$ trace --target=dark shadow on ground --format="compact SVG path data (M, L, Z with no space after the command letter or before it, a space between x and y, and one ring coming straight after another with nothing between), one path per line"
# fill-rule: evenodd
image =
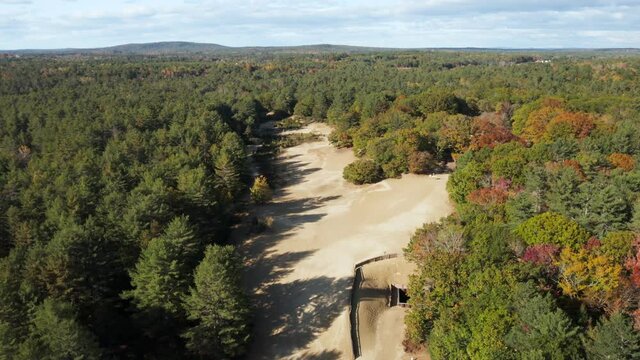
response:
M390 293L388 289L372 288L359 288L356 294L354 294L354 298L359 302L368 300L372 300L387 299Z
M308 346L321 333L328 329L336 318L343 312L348 303L348 293L352 284L352 278L340 278L318 277L313 279L303 280L297 280L290 283L282 284L274 283L264 288L262 293L256 296L256 305L258 309L255 320L255 332L257 336L249 355L249 359L278 359L290 356L295 352ZM339 354L332 352L326 352L303 358L328 359L337 359Z
M291 159L282 159L278 163L274 181L276 186L280 188L296 185L302 182L305 178L307 176L323 169L314 167L306 167L310 164L308 163Z
M273 254L273 251L271 251L256 259L250 259L246 262L251 268L250 272L245 280L245 286L251 295L255 294L263 288L279 280L290 273L298 262L314 253L316 251L290 252L279 254ZM260 274L260 277L250 276L253 274Z
M272 222L271 227L265 230L260 234L254 236L249 241L245 241L240 247L242 253L247 256L249 261L270 256L269 250L275 247L282 240L292 235L292 232L305 224L317 222L327 215L326 213L309 213L323 206L328 202L338 199L339 196L308 198L276 202L267 205L260 208L259 214L255 215L263 220L269 218ZM240 237L245 239L251 237L250 228L244 228L245 234Z
M290 272L297 263L314 252L308 251L293 253L276 253L274 249L279 242L293 235L297 228L306 224L316 222L322 219L327 213L308 213L324 205L325 203L340 198L338 196L309 198L278 202L261 207L259 217L264 218L271 218L273 222L271 228L258 235L253 236L253 238L240 244L240 251L246 260L249 278L246 283L251 291L257 291L260 283L266 284L276 281ZM242 237L246 239L251 236L249 228L244 228L245 233Z
M303 348L313 341L319 334L327 329L348 303L348 293L351 283L350 279L318 278L284 284L277 283L295 269L296 264L314 253L314 250L291 252L276 252L277 244L287 238L294 235L297 228L311 222L317 222L327 214L312 212L330 201L336 200L340 196L331 196L281 201L269 204L260 208L260 216L273 218L273 227L241 244L240 250L246 260L247 267L244 283L251 297L255 310L254 340L248 359L277 359L290 355L297 349ZM317 354L317 359L337 359L336 354L328 353ZM276 330L278 335L271 335Z
M304 354L304 359L307 360L335 360L339 359L344 358L340 353L335 350L331 351L326 350L318 353L310 353Z
M276 187L274 202L255 208L254 216L262 220L272 220L272 226L258 235L250 233L251 229L245 229L245 233L236 237L240 240L239 249L247 264L244 282L254 306L254 337L247 359L278 359L285 358L308 346L321 333L327 330L348 305L349 301L348 293L352 284L352 278L342 278L320 277L293 281L288 283L279 283L282 279L291 273L299 262L312 255L316 250L296 251L288 251L277 248L280 242L296 234L296 230L306 224L319 221L328 214L318 210L328 202L336 200L340 196L314 197L280 201L284 196L288 195L288 187L304 182L308 175L321 170L320 168L309 168L309 164L299 160L299 155L280 158L275 162L275 174L270 180ZM343 357L338 351L325 351L305 354L300 358L323 360L339 359Z

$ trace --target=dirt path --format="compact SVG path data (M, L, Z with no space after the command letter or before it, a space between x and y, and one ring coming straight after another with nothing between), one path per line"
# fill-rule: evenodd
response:
M354 264L364 259L386 253L401 252L415 228L427 221L434 221L451 212L445 187L447 176L425 176L407 175L400 179L390 179L371 186L356 186L346 183L342 178L342 169L355 158L350 150L333 148L324 137L319 141L289 148L279 158L280 172L285 173L289 183L277 195L273 203L257 209L259 216L271 216L274 224L270 230L243 243L240 248L248 263L246 285L254 297L257 308L254 337L248 359L348 359L352 357L349 326L348 305ZM328 134L329 128L322 124L312 124L305 130Z

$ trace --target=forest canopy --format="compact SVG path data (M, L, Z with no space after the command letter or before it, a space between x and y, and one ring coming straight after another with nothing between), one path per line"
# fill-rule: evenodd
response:
M334 129L330 139L337 147L351 147L359 159L345 168L344 178L359 185L409 173L423 174L450 171L448 190L457 210L453 216L415 231L405 253L418 266L409 288L411 308L407 316L407 347L428 346L434 359L601 358L631 359L640 357L640 168L640 58L632 55L588 53L524 53L431 51L342 54L257 55L215 58L128 57L0 59L0 358L114 358L240 357L250 344L251 306L241 288L242 260L227 239L234 214L250 191L256 203L268 201L272 193L266 178L254 179L247 164L260 124L282 113L328 122Z

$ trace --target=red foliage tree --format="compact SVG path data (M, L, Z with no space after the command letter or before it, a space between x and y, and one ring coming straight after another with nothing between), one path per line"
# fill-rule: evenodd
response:
M510 179L500 178L493 182L493 188L505 191L505 192L509 190L511 186L512 182Z
M630 272L630 279L635 286L640 288L640 240L636 240L636 244L635 245L636 251L635 255L631 257L626 261L625 265L626 269Z
M584 248L588 251L590 251L598 248L602 246L602 242L598 239L595 237L591 237L584 246Z
M497 205L504 204L508 198L508 194L507 191L502 189L493 187L494 188L482 188L472 191L467 197L468 201L474 204L483 206L492 205Z
M521 258L523 261L543 266L549 266L553 264L559 253L560 247L556 245L550 244L538 244L526 248Z
M640 309L636 309L633 313L632 311L632 316L634 319L634 329L636 330L640 330Z
M518 140L519 138L513 134L510 130L503 126L494 123L486 119L478 118L474 122L472 128L473 135L472 136L469 148L472 150L477 150L486 147L492 148L497 145L509 142L514 140Z

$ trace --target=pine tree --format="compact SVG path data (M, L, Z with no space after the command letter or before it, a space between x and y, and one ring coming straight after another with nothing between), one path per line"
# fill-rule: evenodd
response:
M590 360L599 360L618 359L622 360L633 359L640 359L640 333L633 329L632 322L621 313L616 313L601 322L588 332L585 347L587 351L587 358Z
M609 185L596 192L591 198L591 200L584 206L588 209L580 219L585 226L591 229L600 236L603 236L606 232L614 230L621 230L625 228L628 221L631 216L630 206L623 192L618 190L614 185ZM592 186L590 190L595 190Z
M246 168L246 154L242 140L239 135L232 133L226 133L222 138L219 144L215 144L210 148L210 153L213 158L213 166L215 173L217 184L221 187L220 192L224 201L229 202L233 200L239 193L242 189L243 185L241 179L245 172Z
M223 197L225 201L230 201L238 194L242 187L242 184L240 178L240 174L231 160L227 156L223 155L216 159L215 166L215 174L220 185L223 190Z
M192 267L197 261L197 255L200 250L200 244L189 225L187 217L177 217L170 223L162 236L151 240L148 247L144 250L134 270L130 273L133 289L124 293L124 298L131 298L139 309L145 312L163 312L172 316L179 316L182 312L181 298L186 294L191 278Z
M506 343L516 351L521 354L521 358L560 360L578 358L580 344L578 336L579 328L573 325L570 318L561 309L557 307L549 296L537 294L529 285L523 285L517 289L515 294L517 319L515 325L507 335L505 339Z
M110 238L105 235L95 218L91 217L82 225L69 220L63 222L63 228L56 232L45 248L46 255L42 259L37 277L41 286L45 287L50 295L73 303L82 310L93 308L106 298L117 297L116 281L125 276L126 272L122 268L118 251L122 245L118 240Z
M578 199L580 180L574 169L568 168L564 168L559 171L555 178L550 179L549 184L549 190L547 193L547 204L550 210L564 215L570 217L577 215L581 204Z
M633 214L631 220L630 228L636 231L640 231L640 199L633 204Z
M28 333L27 324L24 320L27 316L27 307L24 301L24 295L21 291L21 284L23 277L26 249L22 247L18 247L13 249L7 257L0 259L0 359L12 358L16 350L16 346L24 337Z
M250 336L249 323L249 316L250 310L248 301L241 289L240 282L241 259L235 252L232 246L222 246L214 245L207 248L205 257L195 271L195 287L191 288L190 295L185 298L184 306L190 320L194 321L195 325L186 331L184 336L187 340L187 346L191 351L204 357L223 358L230 358L238 356L244 353Z
M123 217L123 227L134 241L142 241L143 245L147 241L154 237L158 236L158 224L163 224L171 218L172 211L169 201L169 191L164 181L149 174L145 174L141 182L129 194L127 201L127 208L122 215Z
M505 205L505 211L509 222L514 224L518 224L525 221L535 215L536 207L536 197L530 193L523 192L508 200Z
M20 346L16 358L22 359L99 359L101 351L92 333L78 323L71 304L50 299L46 299L36 310L31 321L30 335Z
M530 193L533 200L534 212L538 213L542 211L545 203L544 199L548 190L547 177L547 173L543 167L529 165L524 170L525 186L526 192Z

